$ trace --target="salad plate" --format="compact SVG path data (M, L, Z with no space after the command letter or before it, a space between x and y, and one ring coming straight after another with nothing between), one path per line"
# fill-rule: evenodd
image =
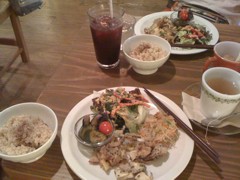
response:
M150 27L156 19L166 17L170 17L173 12L174 11L168 11L164 12L159 12L147 15L139 19L136 23L134 27L134 31L135 35L145 34L144 29ZM209 41L208 45L214 45L218 42L219 38L219 33L217 29L212 23L205 19L201 17L194 15L193 23L201 26L205 27L207 32L208 30L211 35L212 35L212 39ZM172 47L171 54L183 55L187 55L200 53L205 51L208 49L186 49L174 47Z
M98 165L93 165L89 163L89 161L91 150L86 147L80 146L77 141L74 134L74 125L78 119L84 115L91 113L90 107L92 104L92 99L96 97L105 92L105 90L101 90L90 95L81 100L79 103L74 106L67 116L63 124L61 132L61 147L63 155L67 163L74 173L79 177L85 180L93 180L102 179L109 180L116 179L113 170L108 174ZM189 136L179 129L179 138L176 143L168 152L168 153L157 160L150 162L146 163L147 171L153 175L153 179L158 180L162 179L167 180L174 179L181 174L181 172L185 169L191 158L193 152L194 144L193 140ZM184 112L172 101L166 97L156 92L149 90L175 113L191 128L191 124ZM150 114L154 114L158 111L153 103L150 110ZM150 100L142 88L139 88L143 96L151 102ZM123 87L126 91L130 91L135 89L137 87ZM107 88L110 89L116 89L117 87L113 88Z

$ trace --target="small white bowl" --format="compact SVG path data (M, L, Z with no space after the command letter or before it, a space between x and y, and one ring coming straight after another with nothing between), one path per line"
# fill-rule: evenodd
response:
M131 64L135 72L136 72L143 75L147 75L155 73L158 69L160 67L167 61L170 55L171 51L171 47L169 43L169 42L162 38L154 35L150 35L144 34L142 35L136 35L129 38L123 43L123 52L127 61ZM129 54L132 50L138 46L141 42L147 42L156 46L158 46L167 52L165 56L161 58L156 60L146 61L139 60L132 57Z
M48 107L42 104L29 102L30 103L23 103L15 105L12 106L0 112L0 127L2 127L11 117L15 116L24 115L28 115L40 118L41 119L52 129L52 134L50 138L49 138L47 142L37 149L31 152L25 154L19 155L10 155L4 154L0 152L0 158L10 161L15 162L24 163L28 163L33 162L37 160L43 156L50 147L52 144L57 134L58 124L57 116L55 114L53 110L52 110Z

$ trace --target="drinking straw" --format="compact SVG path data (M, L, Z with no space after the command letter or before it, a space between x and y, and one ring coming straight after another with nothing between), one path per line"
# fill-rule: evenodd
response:
M109 0L110 10L110 17L113 18L113 5L112 0Z

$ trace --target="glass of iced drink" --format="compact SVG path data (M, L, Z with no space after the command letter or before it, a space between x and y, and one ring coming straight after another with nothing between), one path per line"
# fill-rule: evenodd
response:
M98 4L88 10L88 14L90 23L90 27L95 50L96 57L98 65L102 68L106 69L110 69L116 67L119 63L119 58L121 42L122 31L123 23L122 19L124 12L124 10L120 7L113 5L111 9L109 4Z

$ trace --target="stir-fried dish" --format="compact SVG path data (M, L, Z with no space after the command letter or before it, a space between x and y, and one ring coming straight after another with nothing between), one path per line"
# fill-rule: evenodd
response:
M149 180L153 179L151 172L147 172L145 163L158 159L167 153L169 149L173 147L179 136L178 128L172 116L170 116L163 112L159 112L153 115L149 113L149 106L148 102L137 87L134 91L127 91L123 88L119 88L117 89L109 89L98 97L94 99L91 108L93 112L100 113L107 112L110 118L113 122L116 130L113 138L109 143L99 148L95 149L94 153L90 159L89 162L93 164L99 164L104 171L108 172L113 169L117 179L140 179Z
M151 34L159 36L165 39L171 43L188 44L208 44L208 42L212 40L212 35L207 31L205 27L201 25L193 23L190 23L184 26L178 26L173 23L169 17L162 17L164 18L159 18L154 20L153 24L149 27L144 29L145 34Z

